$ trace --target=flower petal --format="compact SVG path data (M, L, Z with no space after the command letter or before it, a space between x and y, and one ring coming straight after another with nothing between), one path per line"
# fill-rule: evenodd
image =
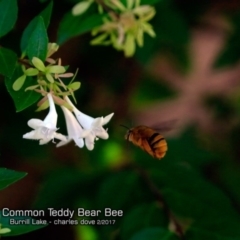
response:
M48 66L47 68L47 72L52 73L60 73L58 74L63 73L66 71L64 67L63 66L55 65L53 66Z
M72 103L69 99L70 98L66 97L66 101L73 107L73 111L78 121L84 129L82 133L81 132L80 137L84 137L86 145L89 150L92 150L94 146L94 142L97 136L98 137L104 139L108 139L109 136L107 132L102 126L110 121L110 120L114 114L113 112L105 117L103 117L93 118L79 111Z
M62 108L65 118L67 127L68 135L68 139L72 139L75 141L76 145L80 147L81 149L84 145L84 144L83 140L81 136L83 134L83 130L82 128L75 117L74 116L68 109L63 106L60 107ZM61 142L61 143L56 146L61 146L65 144Z
M96 136L103 139L108 139L109 137L109 136L106 130L102 128L101 130L96 129L95 131L94 131Z
M32 119L28 121L28 125L32 128L35 129L23 135L23 138L31 139L40 140L40 145L48 143L51 139L57 138L61 140L66 140L66 137L60 134L56 133L57 129L56 125L57 121L57 115L53 99L51 93L47 95L49 102L49 112L48 114L43 121L39 119Z
M0 230L0 234L5 234L11 232L11 229L7 228L1 228Z
M91 134L89 134L85 139L85 143L88 150L93 150L94 146L95 135Z
M91 127L95 128L96 127L102 127L103 123L103 117L99 117L95 119L94 119L91 125Z
M12 88L13 86L13 90L17 91L21 89L26 79L26 75L25 74L21 76L15 80L15 83L14 81Z
M81 15L82 14L87 11L88 7L89 8L93 1L83 1L77 4L73 7L72 12L73 16Z
M47 97L48 97L49 105L49 112L47 116L46 117L43 122L44 122L45 125L47 125L47 127L51 128L56 129L57 119L57 114L54 102L51 94L48 94Z
M52 75L50 74L52 73L47 73L46 76L47 80L52 83L54 83L54 79Z
M39 144L42 145L46 144L52 139L50 138L46 138L44 139L40 139Z
M47 69L46 68L44 64L41 59L37 58L38 57L33 57L32 62L35 67L39 70L43 72Z
M59 133L55 132L54 137L55 138L56 138L62 141L68 141L67 137Z
M86 129L90 129L93 121L94 121L94 118L91 117L85 114L80 111L75 107L67 96L66 97L66 101L73 107L73 111L75 115L82 127Z
M25 71L25 75L28 76L34 76L38 74L40 72L35 68L29 68Z
M134 36L130 33L129 32L126 36L126 38L124 48L124 52L126 57L130 57L134 55L135 51L135 45Z
M65 141L60 141L56 146L56 147L60 147L65 145L72 141L72 139L67 138L67 140Z
M82 138L78 137L73 137L73 139L77 146L81 148L84 146L84 142Z
M103 121L103 125L107 124L111 119L113 117L114 113L112 113L104 117Z
M42 138L42 136L38 130L38 129L34 130L33 130L23 135L23 138L28 139L38 140Z
M36 129L43 126L43 124L44 124L42 120L38 119L30 119L27 124L29 124L27 125L33 129Z

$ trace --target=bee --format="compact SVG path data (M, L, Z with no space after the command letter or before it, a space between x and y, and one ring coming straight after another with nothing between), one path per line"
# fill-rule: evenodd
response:
M167 143L164 137L159 133L155 130L149 127L145 126L138 126L130 129L125 126L121 125L124 127L128 129L128 131L126 135L125 134L125 139L131 142L135 145L139 147L155 158L160 159L164 157L168 148Z

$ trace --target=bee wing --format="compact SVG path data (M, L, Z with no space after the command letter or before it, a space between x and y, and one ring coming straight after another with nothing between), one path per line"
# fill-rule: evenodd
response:
M178 120L176 119L172 120L170 120L161 122L152 126L152 128L161 133L164 133L165 131L165 133L170 131L173 130L174 126L175 128Z

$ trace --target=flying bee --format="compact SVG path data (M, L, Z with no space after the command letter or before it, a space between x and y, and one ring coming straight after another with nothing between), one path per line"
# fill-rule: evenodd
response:
M168 148L167 143L164 137L159 133L155 130L149 127L145 126L137 126L128 130L127 134L125 135L125 139L131 142L135 145L139 147L155 158L160 159L164 157ZM126 128L127 127L122 125L122 126Z

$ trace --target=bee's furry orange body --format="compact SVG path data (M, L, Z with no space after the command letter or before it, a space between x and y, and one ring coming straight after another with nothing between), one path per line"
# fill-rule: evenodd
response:
M129 129L126 135L126 139L142 149L155 158L160 159L164 157L168 148L167 143L163 136L155 130L149 127L145 126L137 126L137 127Z

